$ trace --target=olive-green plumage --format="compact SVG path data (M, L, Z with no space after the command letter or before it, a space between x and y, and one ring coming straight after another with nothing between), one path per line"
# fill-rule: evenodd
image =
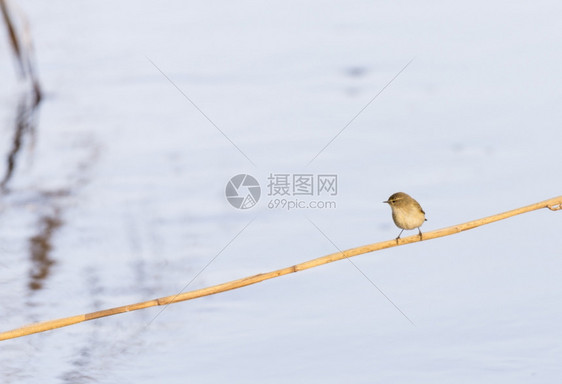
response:
M418 202L406 193L398 192L390 196L387 201L382 202L389 204L392 210L392 218L397 227L402 229L397 238L397 241L404 230L411 230L417 228L419 232L420 238L422 235L420 228L422 224L426 221L425 213Z

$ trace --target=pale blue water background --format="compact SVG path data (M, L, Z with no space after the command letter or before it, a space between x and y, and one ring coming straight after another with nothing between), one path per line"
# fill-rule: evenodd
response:
M431 230L475 219L560 195L562 69L562 6L554 1L520 3L318 2L43 2L26 0L18 3L31 25L45 98L40 106L35 133L26 135L7 194L0 198L0 323L2 332L29 323L99 310L177 293L252 220L188 289L195 289L290 265L337 251L360 245L394 238L398 232L383 201L395 191L406 191L419 200L429 217L422 230ZM356 257L353 262L417 325L413 326L347 260L222 294L170 306L120 315L0 343L0 373L3 383L245 383L249 382L364 383L552 383L562 379L562 266L561 213L541 210L454 236ZM248 212L231 208L223 194L228 179L239 173L253 174L265 188L269 173L337 173L339 186L336 210L268 210L266 196ZM5 32L0 40L0 146L3 168L12 143L15 116L23 85L17 83ZM312 162L308 163L413 57L414 62ZM256 165L252 165L151 63L151 59ZM32 245L47 239L47 260L34 260ZM42 266L48 273L41 278L29 276ZM312 220L332 242L328 241L308 220Z

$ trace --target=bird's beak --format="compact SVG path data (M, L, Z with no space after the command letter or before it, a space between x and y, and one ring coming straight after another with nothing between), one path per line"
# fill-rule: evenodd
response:
M389 203L389 201L384 201L381 203Z

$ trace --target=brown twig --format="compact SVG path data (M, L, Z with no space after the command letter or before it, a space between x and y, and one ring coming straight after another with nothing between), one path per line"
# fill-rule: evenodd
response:
M479 226L491 223L517 215L544 208L552 210L560 210L562 206L562 195L554 198L502 213L491 216L429 232L424 233L422 239L418 234L397 240L390 240L354 248L341 252L331 254L285 268L270 272L252 276L209 287L143 302L65 318L37 323L9 331L0 333L0 340L15 338L71 325L90 320L151 307L165 305L216 294L254 284L270 279L304 270L347 258L396 246L442 237L475 228Z

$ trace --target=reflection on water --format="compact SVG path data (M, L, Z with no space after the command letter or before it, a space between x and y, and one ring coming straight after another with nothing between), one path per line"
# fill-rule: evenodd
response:
M48 276L52 265L54 264L54 260L49 256L52 249L52 239L55 232L62 224L60 217L60 209L55 209L54 214L43 216L40 220L40 226L39 233L29 239L29 243L31 262L31 269L29 275L30 280L28 285L30 290L38 290L42 288L44 282Z
M29 23L25 14L21 11L15 12L5 0L0 0L0 12L2 15L3 23L6 27L8 34L8 40L12 48L14 56L18 65L18 74L22 80L30 79L31 83L31 89L36 105L42 97L42 94L35 64L35 56Z
M8 183L12 177L16 166L16 160L22 149L22 144L27 134L32 141L37 124L37 116L39 103L40 99L34 94L26 93L22 95L18 104L12 139L12 145L6 159L6 172L0 183L0 189L4 192L6 192Z
M12 138L12 145L6 157L6 162L5 173L0 184L0 188L3 194L7 194L9 191L7 185L13 177L15 172L18 158L23 150L26 137L30 142L29 148L33 148L32 144L38 121L38 108L40 100L36 93L23 93L17 106ZM51 242L52 235L62 223L59 217L60 211L57 209L54 214L41 217L39 221L39 232L34 236L29 239L30 256L32 264L31 269L29 274L30 280L28 285L31 290L37 290L42 288L44 280L48 277L51 265L55 262L49 256L52 247Z
M8 186L16 178L18 170L18 161L22 156L22 151L33 151L35 135L38 128L38 122L39 99L33 91L22 95L16 107L14 123L12 127L11 144L4 156L5 162L4 173L0 182L0 195L13 203L20 200L17 195L25 196L23 207L30 208L36 217L34 221L37 229L26 240L29 252L28 257L29 262L27 287L31 293L42 289L50 275L52 267L55 262L52 256L54 244L53 237L64 223L61 219L65 204L65 199L79 188L87 184L89 180L89 170L97 162L98 148L92 145L93 141L89 140L84 146L86 153L74 166L69 165L64 171L71 171L67 176L67 184L57 189L51 190L36 190L35 185L31 190L25 189L18 192ZM52 169L55 176L56 170ZM34 196L30 200L28 196Z

